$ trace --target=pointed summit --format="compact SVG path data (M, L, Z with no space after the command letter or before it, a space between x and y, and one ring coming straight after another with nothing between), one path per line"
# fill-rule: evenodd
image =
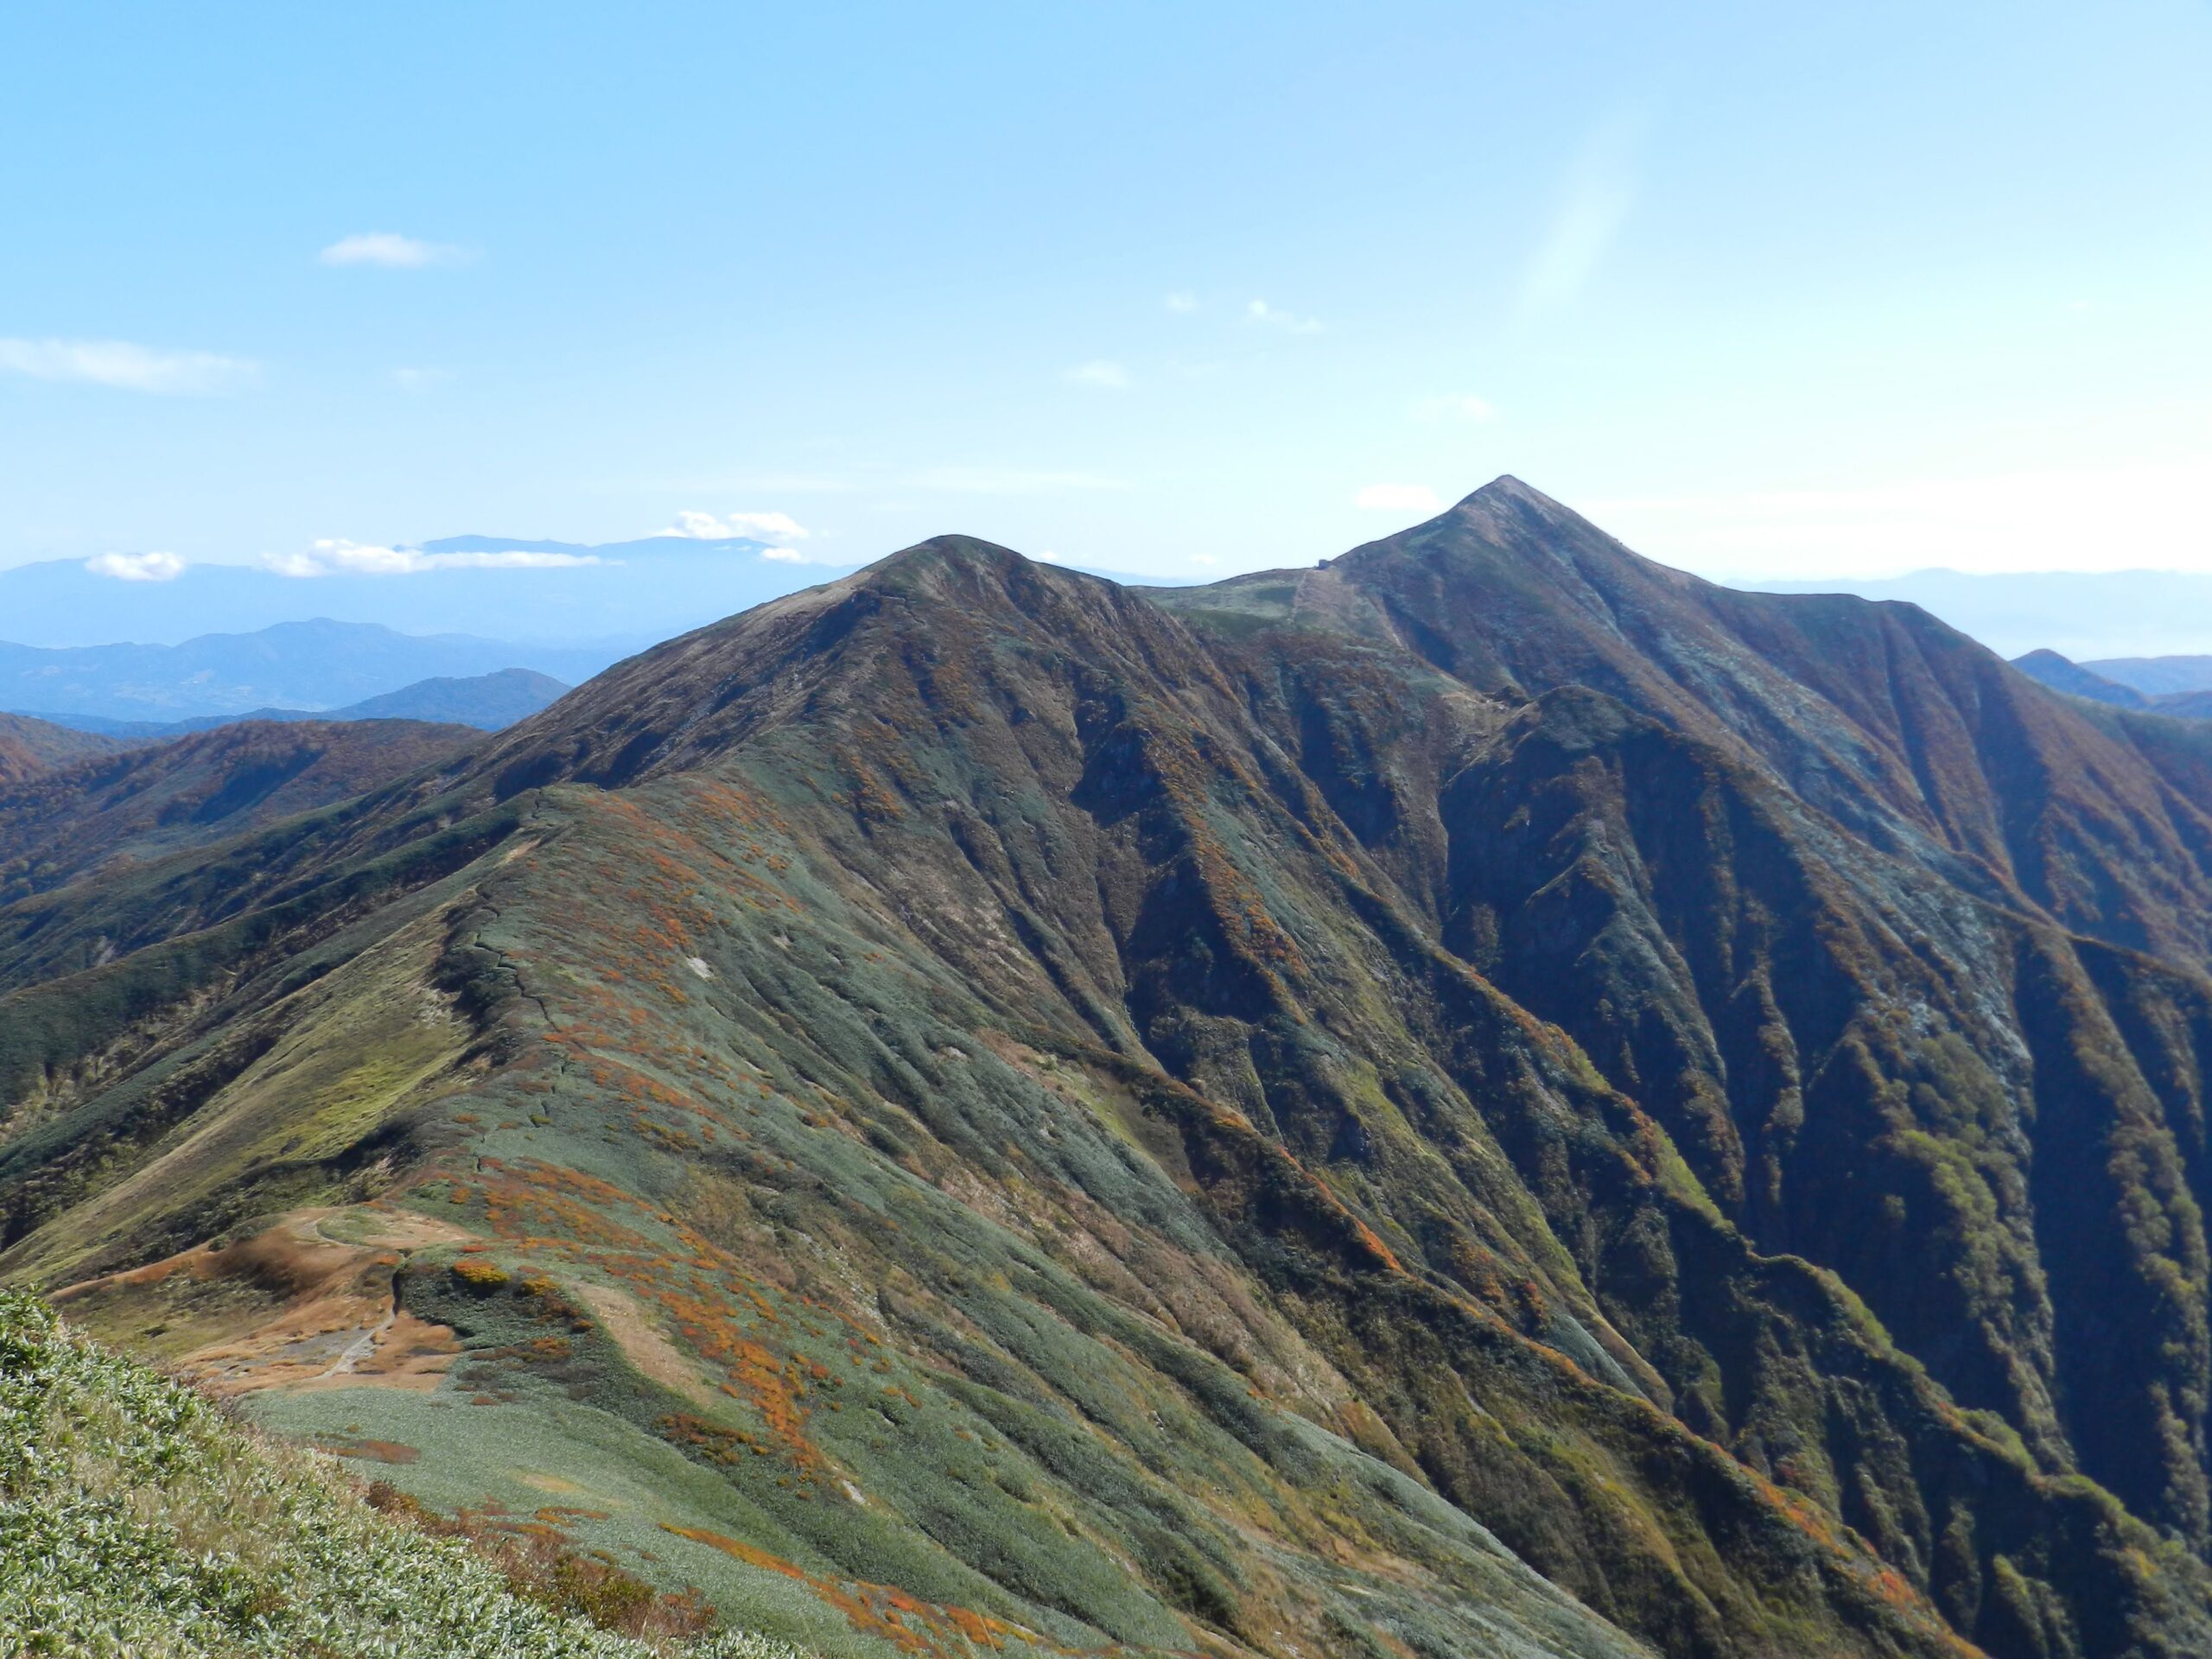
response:
M1567 511L1559 503L1512 474L1501 474L1460 500L1456 507L1462 508L1510 503L1561 512Z
M1354 550L1333 563L1362 570L1412 557L1427 563L1440 558L1458 563L1473 558L1487 565L1499 555L1573 567L1594 559L1607 565L1624 561L1652 571L1661 569L1636 555L1573 510L1510 474L1501 474L1432 518Z
M1510 474L1502 474L1459 501L1440 521L1480 528L1485 539L1501 545L1512 545L1512 537L1536 533L1552 543L1566 534L1576 539L1596 538L1618 550L1619 544L1574 510Z

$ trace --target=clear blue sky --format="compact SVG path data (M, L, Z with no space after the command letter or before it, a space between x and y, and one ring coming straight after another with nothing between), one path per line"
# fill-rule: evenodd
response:
M468 531L596 542L653 532L687 513L784 515L813 556L852 563L951 528L1090 565L1191 575L1315 558L1426 515L1421 506L1512 471L1661 556L1716 575L1873 574L1922 565L2212 568L2202 493L2212 476L2212 16L2202 3L1784 6L1285 4L123 6L16 3L0 22L0 562L165 551L190 561L296 557L330 537L381 546Z

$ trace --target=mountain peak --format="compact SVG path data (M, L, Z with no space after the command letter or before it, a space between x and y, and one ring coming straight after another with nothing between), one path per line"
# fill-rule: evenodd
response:
M1618 547L1593 524L1569 507L1510 474L1502 474L1464 499L1438 521L1476 528L1488 540L1501 545L1512 545L1517 537L1541 537L1548 545L1557 542L1563 531L1577 541L1597 537Z
M2012 659L2012 666L2043 684L2063 693L2126 708L2148 709L2153 701L2134 687L2108 678L2053 650L2043 647Z
M937 535L890 555L855 574L856 584L882 591L917 591L945 583L963 586L980 583L1000 588L1035 579L1042 573L1074 578L1078 583L1114 586L1103 578L1046 561L1034 560L1014 550L977 537L956 532Z
M1004 567L1008 561L1030 563L1020 552L979 537L956 531L936 535L893 553L879 562L874 569L887 570L937 563L967 567Z
M1514 475L1509 474L1500 475L1464 498L1457 505L1458 508L1512 504L1558 512L1567 512L1560 504Z
M1576 568L1590 563L1615 568L1624 562L1644 573L1662 573L1672 583L1692 579L1643 559L1569 507L1510 474L1501 474L1432 518L1357 549L1332 564L1372 570L1409 556L1423 563L1440 558L1455 565L1471 557L1486 562L1503 555L1548 566Z

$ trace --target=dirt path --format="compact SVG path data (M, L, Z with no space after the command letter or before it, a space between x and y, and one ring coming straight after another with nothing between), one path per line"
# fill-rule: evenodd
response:
M353 1373L360 1362L372 1355L376 1344L396 1323L398 1313L396 1305L373 1329L356 1338L327 1368L310 1381L321 1382L338 1376Z

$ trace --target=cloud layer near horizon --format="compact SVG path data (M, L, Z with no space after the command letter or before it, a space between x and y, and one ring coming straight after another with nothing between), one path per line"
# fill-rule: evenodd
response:
M341 538L318 539L308 552L265 556L262 567L283 576L304 579L344 575L385 576L453 569L547 569L601 565L604 562L595 556L529 550L427 553L419 549L358 543Z

